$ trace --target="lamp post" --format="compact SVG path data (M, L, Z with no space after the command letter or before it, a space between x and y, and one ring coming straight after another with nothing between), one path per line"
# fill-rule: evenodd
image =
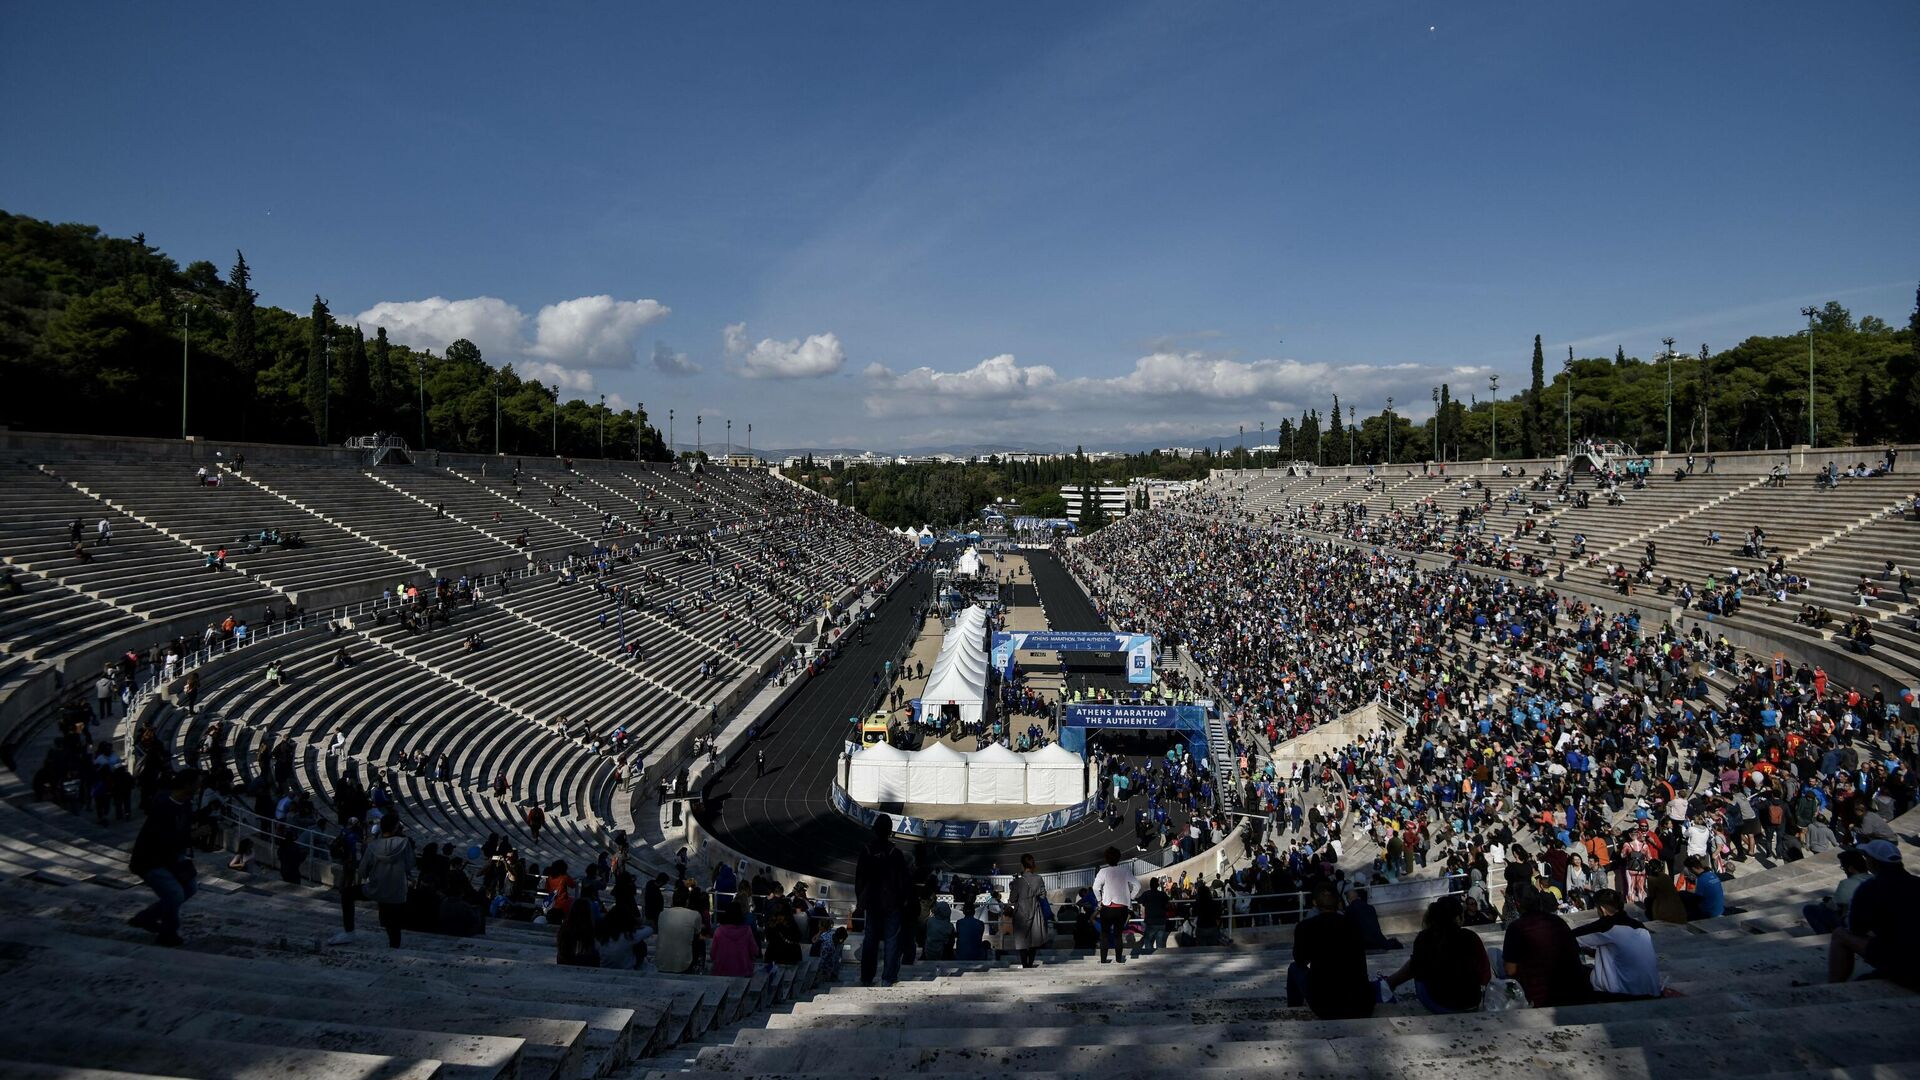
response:
M1383 414L1386 422L1387 439L1386 444L1386 455L1385 464L1392 465L1392 419L1393 399L1390 395L1386 400L1386 408Z
M1260 434L1258 448L1264 447L1264 420L1259 421L1259 430Z
M501 452L501 421L500 398L500 374L496 371L491 380L493 385L495 440L495 455L499 456Z
M558 447L557 430L560 407L560 391L557 385L553 388L553 398L554 406L552 416L552 454L558 458Z
M670 457L670 461L677 460L677 451L674 446L674 417L675 413L674 409L670 408L669 413L669 433L668 448Z
M1498 396L1497 391L1499 376L1497 373L1489 376L1491 399L1491 455L1494 460L1498 460Z
M699 461L704 456L702 431L703 419L703 414L696 414L696 461Z
M643 429L642 418L644 411L644 402L637 402L635 410L635 444L636 462L642 460L642 441Z
M1433 428L1433 457L1436 462L1440 459L1440 453L1438 437L1440 429L1441 415L1439 410L1440 396L1440 387L1432 387L1431 394L1432 400L1435 407L1432 424Z
M747 453L750 459L753 455L751 438L752 432L752 425L750 421L746 426L747 432Z
M1569 346L1567 358L1564 369L1566 378L1565 395L1564 393L1566 425L1565 449L1570 461L1571 453L1571 423L1570 402L1573 359L1573 348Z
M599 397L599 457L605 459L605 419L606 415L605 394L601 393Z
M183 440L187 437L188 429L189 348L190 318L195 305L189 303L183 307L182 368L181 434Z
M1239 446L1238 451L1239 464L1244 468L1245 459L1244 436L1244 424L1240 424L1238 427Z
M731 427L732 421L730 418L725 421L726 429L726 444L727 448L726 455L729 459L732 455L731 444Z
M1352 467L1355 451L1355 429L1357 409L1355 405L1348 405L1349 417L1348 429L1349 437L1349 450L1348 467Z
M322 446L330 444L330 415L331 381L330 358L331 334L329 329L323 339L323 415Z
M1672 370L1674 338L1663 339L1664 350L1663 357L1666 361L1667 371L1666 404L1667 422L1666 453L1671 454L1673 450L1673 389Z
M1817 308L1808 306L1803 308L1801 313L1808 319L1808 400L1807 405L1809 438L1808 443L1809 449L1816 445L1814 410L1814 320L1819 313Z

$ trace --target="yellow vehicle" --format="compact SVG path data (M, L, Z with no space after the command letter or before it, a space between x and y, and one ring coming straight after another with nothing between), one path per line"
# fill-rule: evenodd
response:
M861 745L866 746L888 742L889 728L888 714L883 711L873 713L861 723Z

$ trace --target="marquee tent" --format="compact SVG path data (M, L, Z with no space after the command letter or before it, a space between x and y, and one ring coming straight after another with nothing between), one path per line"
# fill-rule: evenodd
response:
M981 557L976 549L970 547L959 556L954 565L955 576L970 577L978 576L981 570Z
M1026 803L1026 764L1021 757L1002 744L997 743L968 754L968 802L977 804Z
M908 757L908 803L955 804L968 802L968 758L964 755L942 742L934 742Z
M1086 797L1085 782L1085 763L1078 755L1055 743L1023 755L1026 769L1027 801L1035 805L1063 805L1081 802Z
M898 803L907 801L909 792L908 753L885 743L878 743L867 747L852 756L848 777L847 792L850 797L863 804Z

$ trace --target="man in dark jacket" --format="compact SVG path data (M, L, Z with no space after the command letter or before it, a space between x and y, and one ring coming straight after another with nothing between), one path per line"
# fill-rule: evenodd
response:
M195 870L190 832L192 806L199 782L199 773L184 771L174 775L167 797L155 801L133 845L129 868L154 892L157 901L128 921L133 926L155 932L159 945L176 946L183 944L178 932L180 909L195 891Z
M1293 952L1294 960L1288 970L1287 986L1289 1006L1308 1005L1319 1019L1358 1019L1372 1016L1377 999L1368 972L1364 946L1357 928L1340 909L1339 896L1330 885L1321 885L1312 896L1317 913L1295 926Z
M859 857L856 868L856 915L864 916L865 926L861 951L861 986L871 986L878 966L883 985L891 986L897 981L901 958L898 939L901 931L903 906L911 896L911 873L906 857L892 842L893 826L891 816L883 813L876 816L868 844Z

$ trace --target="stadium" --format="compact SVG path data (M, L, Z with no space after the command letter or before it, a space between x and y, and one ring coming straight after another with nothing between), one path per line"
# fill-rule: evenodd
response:
M1435 23L1356 9L1352 27L1268 11L1111 13L1075 6L983 27L770 10L734 23L696 12L487 27L395 12L391 35L436 57L332 72L296 64L284 18L104 27L53 9L22 18L21 41L100 40L99 87L0 122L19 158L0 169L0 939L0 1075L33 1079L665 1080L670 1077L1452 1075L1867 1078L1920 1072L1920 375L1920 294L1907 318L1911 252L1780 213L1776 177L1722 175L1684 223L1663 194L1527 162L1541 204L1506 189L1470 131L1389 118L1426 97L1585 161L1560 119L1506 115L1520 95L1637 135L1678 109L1730 161L1725 105L1622 88L1632 120L1563 87L1481 96L1530 46L1611 37L1595 27ZM214 32L236 53L287 64L223 106L245 152L217 169L163 142L228 138L173 118L120 116L150 51L203 91L220 75L191 60ZM1817 59L1792 112L1888 123L1855 74L1897 70L1912 11L1837 15L1877 64ZM1877 176L1781 162L1794 181L1883 226L1913 212ZM1633 261L1614 247L1635 213L1697 238L1725 279ZM388 157L312 153L293 122L327 86ZM1543 272L1508 243L1565 229L1599 268ZM1275 124L1344 167L1228 150ZM1358 135L1300 119L1297 93L1348 94ZM0 87L54 85L60 58L22 53ZM1808 250L1806 267L1740 254L1753 231ZM767 71L714 70L688 42L764 56ZM1299 292L1285 347L1256 280ZM549 73L555 98L480 78L492 66ZM1208 163L1205 180L1141 160L1141 145ZM1241 172L1306 185L1282 199L1237 190ZM1431 207L1466 227L1444 236L1387 208ZM127 176L133 152L193 183ZM1302 29L1326 56L1268 56ZM1682 352L1666 328L1738 343ZM1139 79L1170 56L1198 78ZM1432 169L1368 156L1404 143ZM1765 44L1799 40L1759 14Z

